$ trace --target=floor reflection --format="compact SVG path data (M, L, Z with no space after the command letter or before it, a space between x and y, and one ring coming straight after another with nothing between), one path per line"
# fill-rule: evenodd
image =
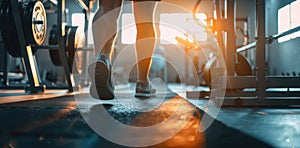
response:
M159 123L165 122L172 116L174 119L156 130L160 134L164 134L178 128L182 122L187 123L175 134L164 142L149 147L189 147L193 148L206 147L270 147L258 139L249 136L239 131L233 129L216 120L203 134L198 131L203 111L193 105L184 99L176 95L168 95L162 104L153 110L146 112L131 111L115 100L103 102L88 97L88 94L82 94L76 99L83 100L88 100L78 107L78 101L72 96L59 97L51 99L45 99L15 103L8 103L0 105L0 116L1 120L0 127L0 147L102 147L123 148L123 146L116 144L102 137L92 130L82 116L82 110L86 113L95 110L100 106L104 106L106 111L115 119L125 124L137 127L147 127L155 125ZM132 135L127 135L123 138L143 140L160 138L156 136L151 136L150 132L145 132L143 137L139 137ZM237 111L235 115L233 112L225 116L229 121L233 118L237 118L237 126L246 123L240 121L250 116L246 116L238 117L237 113L242 111ZM256 128L248 128L254 131L260 132L264 130L255 126L258 124L253 124ZM101 120L100 124L104 122L100 112L96 112L97 117ZM131 101L135 98L124 96L125 101ZM107 131L118 133L112 127ZM292 125L292 122L284 122ZM265 113L271 114L269 111ZM294 140L289 138L290 141Z
M175 135L166 141L160 144L152 146L153 147L199 147L197 148L205 147L205 136L203 133L197 132L199 131L200 119L200 114L198 110L195 111L195 109L193 106L183 99L178 97L175 97L165 102L157 109L153 111L141 114L137 116L133 122L133 125L142 126L157 124L167 119L172 115L175 113L176 119L177 117L178 122L180 122L180 120L185 120L188 116L190 117L187 122L186 126ZM179 104L182 104L183 106L182 110L175 112L178 108ZM177 124L173 124L171 125L165 125L167 126L171 126L171 128L176 128ZM167 128L168 130L170 127L167 127L160 129L163 133Z
M171 131L171 130L180 128L181 124L176 124L180 122L185 122L186 124L181 130L167 140L159 144L150 147L196 147L198 148L205 147L205 134L199 132L199 127L200 123L201 115L198 109L194 106L184 99L177 96L175 97L168 99L162 103L159 107L151 111L138 113L133 111L129 111L125 107L120 105L110 106L106 108L111 115L113 117L121 123L136 127L147 127L156 125L168 120L172 117L172 124L163 124L160 129L156 129L159 131L154 131L152 132L162 133ZM147 136L147 133L144 133L142 140L145 141L150 139L161 138L159 137L153 137ZM97 106L91 107L94 111L97 107ZM119 132L117 131L113 131L114 129L110 132ZM127 135L130 136L134 135ZM115 114L118 113L118 115Z

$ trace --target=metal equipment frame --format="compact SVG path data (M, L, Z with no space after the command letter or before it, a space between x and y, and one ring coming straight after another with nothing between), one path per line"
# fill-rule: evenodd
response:
M67 57L66 51L65 38L65 34L64 29L65 31L65 25L64 27L63 22L65 22L65 16L63 15L65 11L65 0L58 0L57 11L57 24L59 29L58 30L58 42L59 56L63 66L68 86L68 90L69 92L73 92L74 91L73 89L75 85L74 79L66 57Z
M79 89L79 85L75 85L74 77L70 68L67 60L65 36L65 26L64 22L66 22L66 19L64 14L65 10L65 0L58 0L57 3L57 19L58 35L58 46L56 45L48 45L36 46L35 48L39 49L54 50L59 50L59 57L62 62L62 64L66 78L68 86L67 89L71 92L75 91ZM86 31L88 28L88 16L91 12L91 4L87 4L82 0L76 0L77 3L82 9L85 14L85 26L84 30ZM78 51L85 51L83 55L83 56L87 56L86 52L94 52L93 48L83 47L84 48L79 48L75 50ZM83 64L85 66L83 69L83 74L87 75L86 74L86 68L87 63L85 60Z
M44 88L41 84L40 76L38 70L35 58L32 51L32 47L28 45L26 45L26 42L23 30L20 13L18 2L17 0L11 0L12 18L13 19L15 23L15 27L18 33L17 35L20 47L22 57L24 64L24 68L26 72L28 79L29 85L23 86L21 88L25 89L26 92L33 93L37 93L44 92ZM6 85L5 87L15 88L17 89L21 87L15 86L7 86L8 83L7 80L7 72L8 74L7 67L7 53L4 53L3 60L5 64L3 73L4 73L3 84Z
M41 86L41 81L36 62L34 55L32 53L32 49L42 49L55 50L59 50L59 57L62 63L64 69L64 73L66 77L67 87L63 87L62 89L68 89L68 92L72 92L79 89L75 84L73 75L67 60L65 36L65 27L64 23L66 20L64 13L65 11L65 0L57 0L57 14L58 36L58 46L49 45L33 46L26 45L25 37L23 31L21 20L20 12L17 0L12 0L11 3L12 8L13 16L18 34L18 38L21 46L22 56L27 76L28 76L29 86L13 85L8 85L7 74L8 74L7 67L7 54L5 51L2 61L4 62L3 71L3 80L2 84L1 89L24 89L25 86L25 91L32 93L44 92L45 86ZM87 5L81 0L77 0L77 2L83 9L85 13L90 11L89 5ZM86 51L94 51L89 49L83 49ZM85 21L86 27L89 22ZM55 89L61 89L60 87Z
M266 76L266 44L281 37L300 30L300 26L291 30L286 32L268 37L266 37L265 28L266 23L265 14L266 14L265 7L265 0L256 0L256 22L257 26L256 30L257 34L257 38L256 42L247 45L238 49L236 48L235 23L236 0L227 0L227 13L228 17L226 20L218 21L223 23L226 22L227 28L223 28L227 33L227 43L225 46L224 56L227 67L227 76L220 77L221 81L227 84L221 84L219 89L225 89L226 93L225 96L220 96L213 99L218 106L227 107L233 106L244 107L291 107L300 105L300 91L290 91L290 88L300 88L300 77L276 77ZM256 47L256 59L255 76L235 76L234 73L235 57L236 53L253 48ZM193 96L203 94L209 96L209 92L199 92L191 91L187 92L187 96ZM275 91L271 89L282 88L288 89L285 91ZM234 91L227 91L229 90L236 90ZM243 92L242 89L246 89Z
M62 62L62 63L68 86L69 93L75 91L79 89L79 87L75 85L74 77L70 68L66 57L67 57L65 37L65 31L64 33L65 27L66 26L62 23L66 22L64 14L65 10L65 0L58 0L57 7L58 11L57 12L57 24L59 29L58 30L58 47L49 46L43 47L37 47L41 49L45 49L47 48L50 50L59 50L60 59ZM84 10L85 14L89 13L90 11L90 5L86 5L83 0L77 0L76 2L78 3L80 7ZM84 28L86 31L88 24L87 20L86 18L85 24L86 28ZM82 50L85 51L92 51L94 50L87 49ZM81 49L77 49L77 51L79 50ZM86 15L85 15L86 17L88 16Z

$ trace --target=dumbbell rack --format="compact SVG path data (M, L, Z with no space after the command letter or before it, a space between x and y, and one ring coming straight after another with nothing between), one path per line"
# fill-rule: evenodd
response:
M289 88L300 88L300 77L274 77L266 76L266 53L265 49L267 41L271 39L276 39L280 36L282 36L296 32L293 30L266 38L265 27L265 13L265 0L256 0L256 6L257 42L244 46L250 49L256 46L256 61L255 76L234 76L235 55L237 51L235 45L235 40L236 40L234 28L235 28L235 0L227 0L228 12L228 18L226 23L229 30L226 31L228 35L227 44L224 51L225 55L225 60L227 67L227 76L220 77L220 82L224 84L220 84L219 89L226 90L225 96L219 96L213 99L218 106L223 106L254 107L291 107L300 105L300 91L290 91ZM191 92L187 92L187 95L193 96L203 94L209 96L209 92L197 92L193 91ZM275 91L271 89L286 88L288 91ZM246 88L247 89L253 89L248 91L241 91Z

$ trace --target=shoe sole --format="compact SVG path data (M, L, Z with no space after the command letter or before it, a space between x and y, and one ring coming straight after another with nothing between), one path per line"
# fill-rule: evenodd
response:
M90 89L90 94L91 94L93 98L105 100L110 100L114 99L113 89L110 87L109 83L109 79L111 76L111 74L107 67L107 66L104 62L100 61L96 62L89 66L89 74L92 79L92 83Z
M148 94L144 93L137 93L136 92L135 97L140 98L150 98L151 96L151 94L146 93Z

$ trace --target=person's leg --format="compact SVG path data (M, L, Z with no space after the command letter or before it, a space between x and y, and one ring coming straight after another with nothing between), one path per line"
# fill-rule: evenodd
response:
M156 35L153 15L155 10L156 4L155 0L147 3L134 2L133 6L135 19L137 30L136 46L137 60L138 62L137 67L138 71L137 81L147 83L149 71L150 70L152 58L151 58L155 48L156 39Z
M108 100L114 98L114 89L111 78L112 69L111 64L112 54L115 48L113 47L117 32L117 28L119 15L121 10L120 8L122 5L122 0L99 0L99 9L95 15L92 28L93 30L93 36L95 49L96 59L88 68L89 74L91 78L92 83L90 87L90 93L93 98Z
M150 69L152 60L152 56L155 48L156 39L156 35L153 15L155 11L156 4L155 0L150 2L144 3L134 2L133 9L134 7L134 13L137 31L136 46L137 62L137 77L136 92L135 97L139 97L146 98L151 97L151 93L153 92L148 81L148 76Z
M99 8L95 15L93 19L93 23L92 27L93 31L93 36L95 47L95 55L101 54L105 56L111 60L112 59L111 57L114 51L114 46L115 40L117 37L117 33L118 21L121 9L122 4L122 0L99 0ZM114 29L114 34L111 36L111 28ZM107 16L103 17L105 14L109 13ZM108 38L110 35L111 37L107 40L107 36ZM100 19L101 16L102 18ZM100 24L102 25L97 25Z

